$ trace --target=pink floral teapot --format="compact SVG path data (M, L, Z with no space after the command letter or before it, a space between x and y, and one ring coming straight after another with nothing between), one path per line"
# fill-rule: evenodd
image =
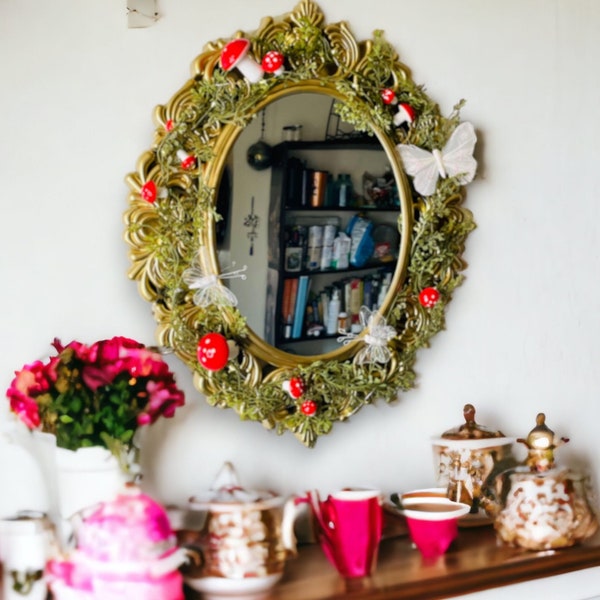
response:
M186 552L177 546L177 541L166 512L161 505L134 486L130 486L113 499L85 509L74 517L75 525L76 547L65 554L50 561L47 566L47 576L53 597L57 600L108 600L114 598L126 598L130 600L183 600L183 578L178 568L188 559Z

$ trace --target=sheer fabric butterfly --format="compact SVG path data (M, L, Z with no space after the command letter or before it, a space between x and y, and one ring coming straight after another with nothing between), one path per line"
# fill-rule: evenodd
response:
M362 328L368 330L363 338L365 346L358 351L354 360L359 365L371 363L381 363L386 364L391 358L391 353L388 347L388 342L396 336L396 330L391 326L387 325L386 319L377 312L373 312L365 306L360 308L359 317ZM349 343L358 337L355 333L345 333L344 335L337 338L338 342L345 344Z
M246 279L245 271L248 269L245 264L242 268L235 270L227 270L220 274L205 274L203 270L198 266L191 267L183 272L183 280L190 290L196 290L193 297L193 302L198 306L206 308L211 305L220 306L237 306L238 302L237 298L231 290L222 284L220 280L230 279L235 278Z
M473 156L476 139L474 128L471 123L465 122L457 126L442 150L435 149L431 152L414 145L398 144L397 149L402 160L405 171L413 177L413 184L416 191L424 196L428 196L434 193L439 178L456 177L459 183L464 185L472 181L476 171L477 163Z

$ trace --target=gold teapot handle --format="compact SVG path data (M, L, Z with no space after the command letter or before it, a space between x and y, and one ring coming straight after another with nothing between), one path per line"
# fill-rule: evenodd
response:
M301 511L305 499L297 496L292 496L286 500L283 509L283 513L281 529L282 541L284 547L290 555L295 556L297 553L297 541L294 528L296 520Z

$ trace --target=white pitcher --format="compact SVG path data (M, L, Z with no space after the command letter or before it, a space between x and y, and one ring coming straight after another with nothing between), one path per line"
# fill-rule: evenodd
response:
M53 527L51 523L43 513L29 512L23 512L13 517L0 520L0 559L3 564L3 600L45 600L48 592L44 574L46 563L52 551L52 546L54 539Z

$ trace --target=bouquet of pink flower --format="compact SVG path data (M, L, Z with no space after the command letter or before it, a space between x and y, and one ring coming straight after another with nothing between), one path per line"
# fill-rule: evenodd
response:
M90 446L104 446L121 458L132 449L134 435L138 427L153 423L160 417L172 417L177 407L184 405L184 394L176 385L174 377L159 353L133 340L121 336L99 341L89 346L74 341L64 346L56 338L52 344L58 353L45 362L37 361L18 370L7 392L11 410L30 428L55 434L58 447L74 450Z

